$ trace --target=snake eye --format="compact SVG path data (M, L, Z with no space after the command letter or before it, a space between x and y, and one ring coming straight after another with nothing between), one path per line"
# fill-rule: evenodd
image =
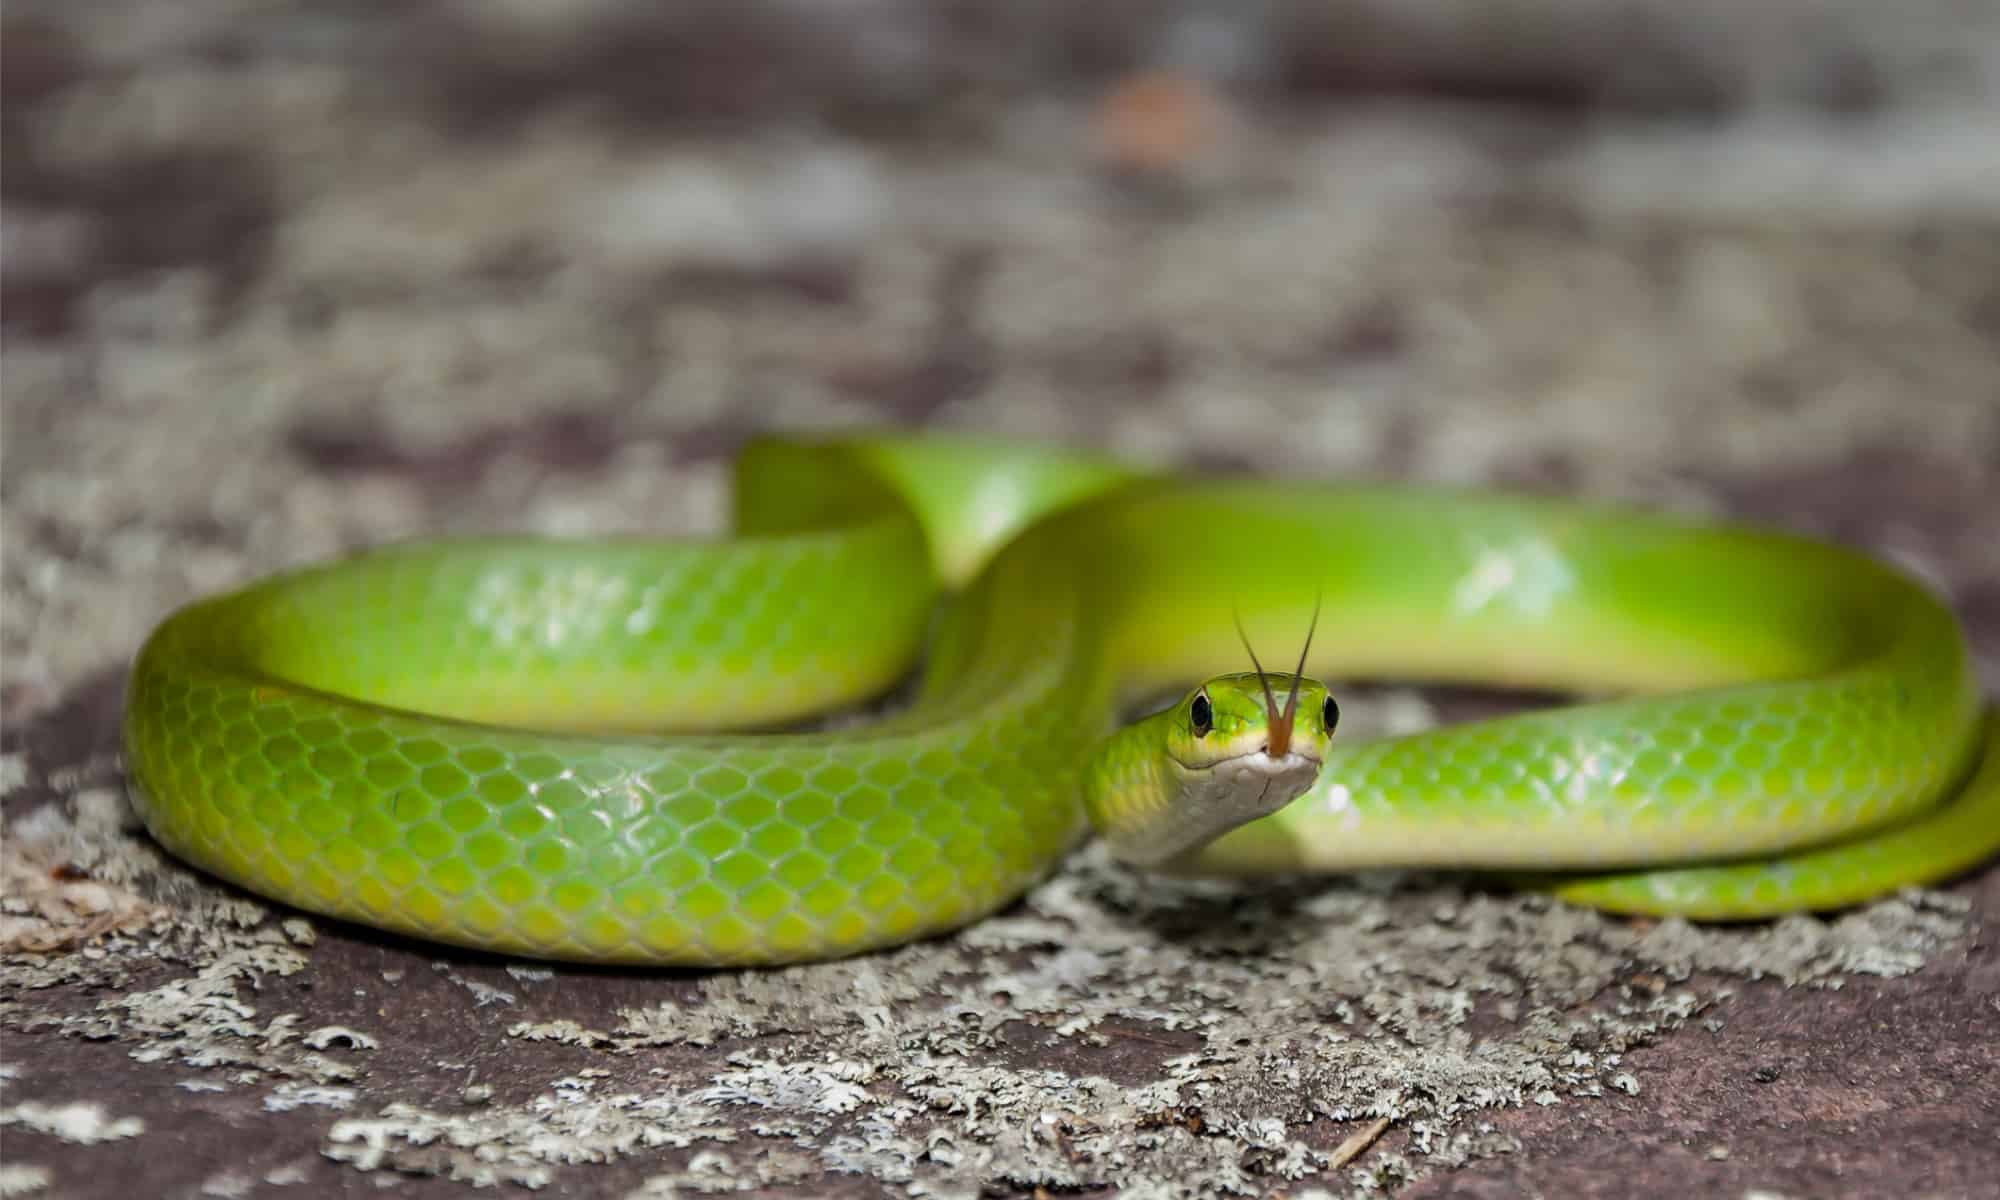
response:
M1339 719L1339 708L1334 698L1329 693L1324 702L1322 712L1322 723L1324 731L1330 734L1335 730Z
M1212 730L1213 714L1212 705L1204 690L1194 696L1190 706L1190 714L1192 730L1196 737L1204 737Z

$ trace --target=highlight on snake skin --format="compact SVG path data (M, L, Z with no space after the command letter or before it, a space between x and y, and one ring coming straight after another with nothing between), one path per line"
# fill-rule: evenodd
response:
M2000 848L2000 722L1983 706L1963 631L1947 605L1902 571L1854 550L1773 531L1548 499L1469 491L1153 473L1090 454L995 442L888 436L753 442L735 463L733 534L714 540L483 538L411 542L280 575L176 611L144 643L129 686L124 736L139 813L168 850L215 875L287 905L421 938L549 959L716 965L788 962L852 954L961 927L1011 903L1093 833L1137 869L1251 877L1395 866L1466 868L1607 910L1725 920L1839 908L1966 871ZM1329 678L1459 682L1590 695L1594 700L1386 739L1343 736ZM813 718L875 700L914 674L912 698L875 721L828 725ZM1245 645L1299 646L1311 645L1292 673L1245 670ZM1173 688L1174 703L1126 724L1134 703Z

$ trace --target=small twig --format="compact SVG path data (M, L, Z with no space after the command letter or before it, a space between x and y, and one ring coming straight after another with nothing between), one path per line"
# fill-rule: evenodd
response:
M1344 1140L1332 1153L1328 1165L1328 1170L1336 1170L1346 1165L1368 1149L1390 1127L1391 1119L1384 1117L1376 1120L1367 1127Z

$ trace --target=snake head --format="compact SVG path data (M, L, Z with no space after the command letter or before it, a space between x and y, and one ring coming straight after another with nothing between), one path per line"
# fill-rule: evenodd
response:
M1274 677L1265 671L1238 619L1237 628L1255 671L1215 676L1186 696L1179 705L1141 724L1164 728L1164 748L1151 804L1117 804L1104 789L1086 788L1086 801L1094 823L1120 857L1145 866L1159 865L1199 847L1233 828L1281 809L1311 787L1326 756L1338 719L1338 708L1324 684L1303 674L1320 610L1317 601L1294 674ZM1280 688L1287 698L1281 707L1276 698Z
M1221 764L1258 755L1275 762L1297 757L1321 762L1338 721L1338 708L1324 682L1305 676L1275 676L1247 672L1214 676L1182 698L1167 736L1167 754L1184 770L1207 770ZM1272 698L1276 688L1285 689L1289 701L1281 709Z
M1269 677L1258 672L1214 676L1157 719L1164 723L1164 764L1169 793L1162 812L1124 829L1114 844L1120 858L1155 866L1202 845L1233 828L1282 808L1311 787L1330 749L1339 710L1323 682L1300 676ZM1271 698L1280 686L1290 697L1286 708L1278 708Z

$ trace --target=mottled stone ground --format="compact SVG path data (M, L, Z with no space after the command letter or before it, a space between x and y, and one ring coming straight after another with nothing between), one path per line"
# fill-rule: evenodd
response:
M194 595L391 536L480 529L714 531L731 447L752 431L882 423L1007 431L1213 468L1515 484L1765 520L1867 546L1932 578L1966 617L1989 689L2000 689L2000 224L2000 10L1990 5L1512 6L1504 29L1478 4L1377 9L875 4L648 6L597 0L554 6L14 5L0 47L5 349L0 907L0 1196L454 1195L474 1183L596 1195L1974 1196L2000 1178L2000 870L1840 917L1728 930L1617 921L1430 878L1235 889L1146 881L1085 853L1019 906L954 938L845 963L758 974L595 971L480 959L271 910L162 858L124 808L115 734L124 665L153 621ZM1494 698L1379 688L1349 702L1356 719L1400 729L1492 710ZM1165 65L1167 80L1103 99L1128 70Z

